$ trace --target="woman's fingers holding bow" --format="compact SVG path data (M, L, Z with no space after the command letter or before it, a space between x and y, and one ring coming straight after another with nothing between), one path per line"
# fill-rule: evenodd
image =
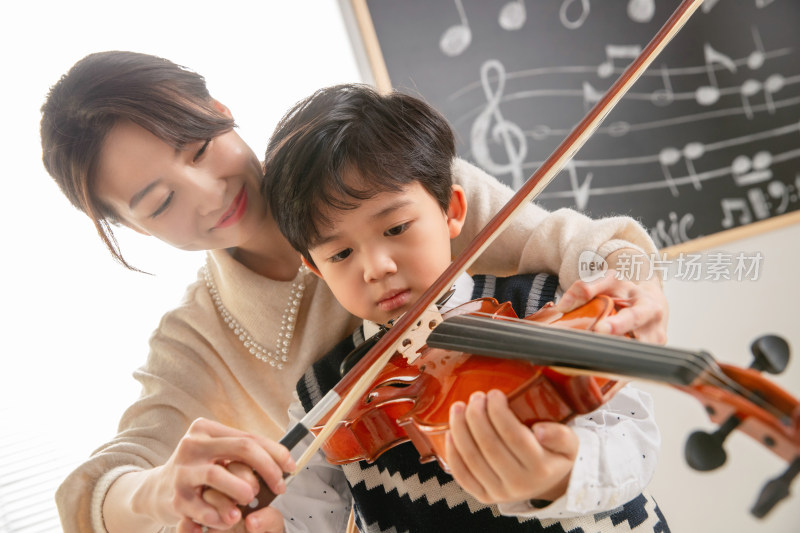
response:
M276 442L240 431L206 419L196 419L181 440L167 463L160 467L159 484L161 493L170 507L169 512L178 519L180 532L198 531L197 524L220 530L228 529L242 518L238 505L247 505L259 491L258 474L276 495L286 491L282 472L294 470L294 464L287 449Z

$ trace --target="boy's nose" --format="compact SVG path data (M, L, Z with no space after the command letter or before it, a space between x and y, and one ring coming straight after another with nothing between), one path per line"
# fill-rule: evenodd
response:
M364 269L364 277L366 282L371 282L379 280L387 276L397 272L397 266L391 256L383 251L373 251L366 255Z

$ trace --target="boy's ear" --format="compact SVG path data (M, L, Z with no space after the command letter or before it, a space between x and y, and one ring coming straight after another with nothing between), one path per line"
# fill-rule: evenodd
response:
M447 222L450 238L453 239L459 235L463 227L467 211L467 203L464 189L459 185L452 185L450 203L447 212Z
M322 278L322 276L320 272L316 266L314 265L303 256L301 254L301 259L303 263L312 273L321 278Z
M215 99L212 99L212 103L215 109L216 109L221 113L226 116L230 118L232 118L232 114L229 108L221 103Z

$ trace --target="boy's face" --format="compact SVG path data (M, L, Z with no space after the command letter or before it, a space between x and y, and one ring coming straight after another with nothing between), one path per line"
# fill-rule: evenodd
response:
M323 229L321 242L308 251L316 264L315 272L324 279L340 303L350 312L359 317L379 323L384 323L399 316L409 309L448 266L451 260L450 240L460 233L466 211L466 205L463 190L458 186L454 186L449 209L445 214L434 198L418 183L413 183L398 192L385 192L363 202L354 210L329 211L331 226Z

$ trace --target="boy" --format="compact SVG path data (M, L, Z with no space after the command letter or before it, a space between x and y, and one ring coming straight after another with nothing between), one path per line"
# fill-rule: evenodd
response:
M349 85L324 88L296 106L278 126L267 153L268 198L281 230L312 271L325 280L344 308L366 321L362 328L315 364L298 384L298 393L306 412L339 378L337 371L344 357L379 324L385 324L406 312L447 267L451 259L449 241L459 235L467 210L463 189L451 182L451 166L455 153L452 133L444 118L418 99L398 93L381 96L367 86ZM564 424L538 423L532 429L522 424L509 409L504 395L494 391L475 392L467 405L458 402L451 407L447 457L452 477L434 463L420 464L415 448L409 442L392 448L371 464L362 461L339 468L317 463L297 477L274 506L282 511L289 529L296 525L318 531L339 531L352 492L360 531L581 531L669 531L656 504L641 492L654 471L659 438L648 396L627 386L602 408ZM451 305L482 296L494 296L500 301L511 301L518 315L525 316L556 296L556 278L542 274L500 279L487 276L459 278Z

